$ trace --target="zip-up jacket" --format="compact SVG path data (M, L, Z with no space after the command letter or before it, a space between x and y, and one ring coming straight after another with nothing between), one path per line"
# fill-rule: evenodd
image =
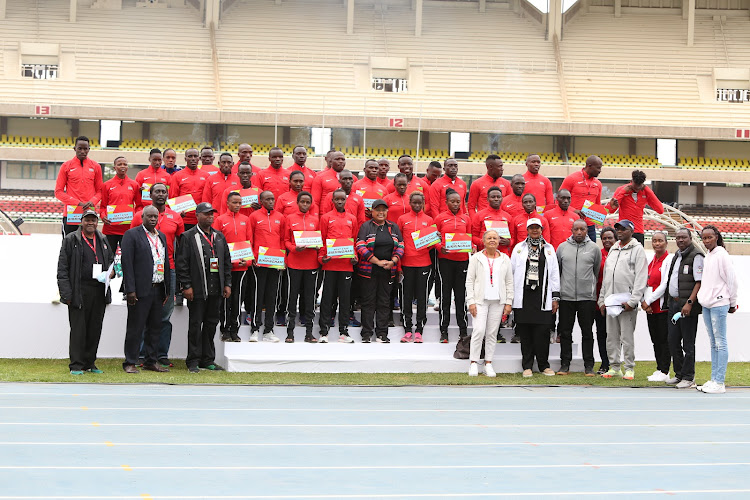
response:
M226 176L220 172L215 173L210 175L204 184L204 188L202 196L202 200L211 203L213 207L218 209L221 205L221 197L223 192L229 188L238 189L241 184L239 178L233 174ZM224 199L225 205L226 203L226 199Z
M593 301L597 300L596 289L597 279L601 264L601 252L597 245L586 236L583 242L577 243L571 236L557 248L557 257L560 276L560 299L566 301Z
M522 204L522 197L517 196L511 191L506 197L505 195L501 204L501 209L507 213L512 217L525 213Z
M441 252L445 241L445 233L471 233L471 223L469 215L460 211L455 215L449 211L445 211L433 219L441 236L441 241L435 247L439 258L456 261L467 261L469 258L469 253L463 252L449 253L445 254Z
M271 191L276 199L281 195L289 190L289 171L283 167L276 169L270 166L260 172L259 178L263 190Z
M57 279L61 302L78 309L82 308L81 277L82 273L86 273L90 278L91 269L82 270L81 268L85 244L82 238L82 228L78 228L64 237L60 251L57 269ZM97 246L101 248L104 259L102 263L102 269L107 270L114 260L114 254L105 236L97 230L95 236ZM107 290L105 304L111 303L111 290Z
M228 212L214 219L213 228L222 233L228 243L232 243L248 241L253 241L249 230L248 217L239 213L235 214L231 212ZM247 271L248 265L239 265L239 263L232 263L232 271Z
M290 174L295 171L301 171L304 175L305 179L304 181L303 190L311 192L313 181L317 174L316 172L305 165L300 167L296 162L291 166L287 170Z
M549 222L545 216L534 211L529 214L524 211L524 212L514 217L511 232L515 245L525 240L528 235L528 231L526 225L529 219L536 218L540 220L542 224L542 235L545 241L546 242L551 244L550 227Z
M513 224L513 218L507 213L501 209L494 209L487 205L484 209L474 214L472 218L472 242L476 245L478 250L484 249L483 238L486 228L485 221L504 221L508 223L508 229L511 235L509 244L504 246L498 246L498 251L510 256L512 252L513 246L512 236L513 232L512 226Z
M729 305L731 307L736 307L738 298L738 282L734 267L731 258L724 247L717 246L705 256L704 263L703 277L700 289L697 296L698 302L704 307L710 308Z
M601 205L602 183L595 177L590 177L582 168L581 171L570 174L563 181L559 189L567 189L571 194L571 200L570 207L577 210L581 210L585 201L588 200ZM592 220L584 218L588 226L595 224Z
M140 192L138 188L138 184L133 180L127 177L121 179L116 176L103 184L101 194L100 217L107 217L108 213L107 208L108 205L131 205L134 216L136 208L140 205ZM130 228L130 224L114 224L104 224L102 230L103 234L108 235L123 235Z
M461 203L460 212L468 213L465 202L467 190L466 183L457 176L453 179L445 175L436 180L429 188L430 194L430 210L426 211L431 214L440 214L448 210L446 199L446 192L449 188L454 190L461 196Z
M411 233L429 226L433 225L433 219L421 211L416 214L412 209L410 212L400 217L397 224L402 235L404 246L404 253L401 262L401 266L414 267L423 267L431 265L430 251L432 247L425 247L420 249L416 249Z
M274 211L275 211L286 217L292 214L298 213L297 197L298 193L292 190L290 190L280 196L275 200ZM307 213L313 214L319 217L319 207L314 201Z
M414 174L412 178L409 182L405 193L407 196L416 191L423 192L425 199L424 209L428 215L434 217L435 214L430 213L432 210L430 190L431 186L428 182ZM390 193L396 192L394 181L395 179L389 185L387 189L389 194Z
M500 176L494 180L487 174L472 182L469 190L468 209L470 213L482 211L489 206L489 202L487 198L487 193L490 188L494 186L499 187L504 198L512 192L510 182Z
M364 199L383 199L388 194L387 189L380 184L377 179L373 181L366 177L355 182L352 186L352 191L359 195Z
M398 223L398 221L403 215L407 214L411 211L409 195L405 194L403 196L394 191L384 197L384 201L387 203L388 209L388 213L387 217L391 222Z
M345 211L354 216L357 222L358 227L362 225L367 219L365 214L364 199L352 189L346 200ZM329 192L325 197L320 207L320 211L324 214L336 210L332 200L333 192Z
M253 245L253 251L256 258L259 255L258 250L260 246L281 250L285 249L283 241L285 230L285 218L276 212L268 212L264 207L252 213L249 218L250 232Z
M616 242L609 251L603 273L603 281L597 305L602 306L607 296L617 293L631 293L630 298L627 302L630 307L635 308L640 304L646 290L648 277L648 264L644 249L636 239L632 238L628 244L621 248L621 241Z
M566 211L561 210L557 205L548 210L545 210L544 215L550 225L550 242L553 246L556 249L571 236L573 223L580 218L578 214L572 211L570 208Z
M198 168L194 169L186 168L174 174L171 179L171 186L169 194L170 198L191 194L196 205L202 202L203 191L205 183L210 174ZM185 224L197 224L197 217L195 211L184 212L183 220Z
M223 215L228 212L227 201L228 195L232 192L238 192L243 189L247 189L248 188L243 188L241 184L237 184L236 186L227 187L220 196L218 205L212 205L219 210L219 214ZM246 207L240 208L239 213L248 217L253 213L254 209L251 207ZM258 187L251 183L251 188L256 188Z
M370 260L374 255L376 232L381 226L377 224L373 221L369 220L360 227L356 242L356 251L358 258L358 275L365 278L370 278L372 274L372 264ZM391 259L396 258L396 263L391 269L391 279L395 278L398 266L404 254L404 247L403 238L397 226L390 221L386 220L384 224L393 241L393 249Z
M286 228L284 240L285 247L287 251L287 267L294 269L309 270L319 268L318 257L318 249L314 248L307 248L301 251L297 251L294 236L294 231L314 231L319 230L319 219L317 214L308 212L303 214L297 209L296 213L288 215L286 221Z
M650 188L646 186L633 197L633 193L625 190L627 185L617 188L612 198L616 200L618 204L618 212L619 216L618 220L629 220L633 222L634 226L634 233L644 233L643 218L643 212L646 205L650 206L653 210L660 214L664 212L663 205ZM611 209L611 202L609 206Z
M531 194L535 196L537 205L546 208L550 208L555 205L554 196L551 181L545 176L541 174L533 174L528 171L523 174L523 176L526 182L524 194Z
M102 168L98 163L88 158L82 162L75 156L61 165L55 185L55 197L66 205L77 205L81 202L91 202L94 206L100 202L102 183ZM66 207L62 206L63 214L66 215Z
M179 243L176 261L177 282L181 284L183 289L193 288L194 297L206 299L208 296L207 275L208 271L205 265L204 252L198 227L197 225L184 233ZM214 230L215 235L213 242L215 254L218 259L220 288L223 292L224 287L231 287L231 273L232 269L228 246L222 233ZM241 293L239 290L234 293Z
M141 194L140 199L140 207L151 205L152 203L150 196L150 187L156 183L162 183L166 185L169 195L171 195L171 183L172 176L163 168L153 169L150 165L136 174L135 181Z
M326 243L326 239L352 238L356 244L358 225L356 218L351 214L346 211L340 212L333 210L323 215L320 220L320 229L322 237L323 245L318 251L318 259L321 264L324 271L345 271L352 272L353 268L351 259L333 258L325 264L322 259L327 256Z

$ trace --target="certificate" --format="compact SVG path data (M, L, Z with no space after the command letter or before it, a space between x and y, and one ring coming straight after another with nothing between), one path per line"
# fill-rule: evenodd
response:
M433 246L440 242L440 235L436 227L432 225L410 233L416 249L428 248Z
M150 190L152 184L147 183L143 183L141 187L141 196L142 200L151 201L151 197Z
M295 246L299 247L312 248L320 248L323 246L321 232L319 231L293 231Z
M242 199L242 208L250 208L252 204L258 203L259 195L259 189L255 188L248 188L246 189L241 189L238 191Z
M590 219L595 223L593 224L601 226L603 225L607 215L607 210L604 206L594 203L589 200L585 200L581 211L585 217Z
M371 209L373 203L378 199L383 199L383 193L371 190L363 189L356 190L356 194L360 195L363 199L365 209Z
M445 241L444 248L451 253L470 253L472 248L471 233L445 233Z
M354 238L339 238L337 239L326 239L326 253L328 257L340 259L350 258L354 258Z
M166 200L172 210L178 213L193 211L195 210L197 206L194 200L192 195L189 194Z
M491 230L495 230L501 238L510 239L511 235L509 230L508 221L497 221L485 220L484 223L487 231Z
M67 224L74 225L80 225L82 221L83 208L77 205L66 205L66 214Z
M133 205L107 205L107 217L112 224L117 225L130 225L133 219L134 212Z
M285 256L286 252L284 250L260 246L256 262L257 266L275 269L285 269Z
M238 263L241 258L247 261L254 260L254 256L251 243L248 241L239 241L241 242L227 243L229 248L231 261L233 263Z

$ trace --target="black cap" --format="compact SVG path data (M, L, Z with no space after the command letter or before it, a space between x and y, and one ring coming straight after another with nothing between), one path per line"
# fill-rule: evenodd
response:
M619 225L620 228L634 231L634 224L631 220L623 219L616 223L614 227L617 229Z
M92 216L92 215L98 219L98 215L96 211L92 209L86 209L82 214L82 218L83 218L87 216Z
M199 204L198 204L196 208L196 213L200 213L217 212L217 210L211 205L212 204L207 202L203 202Z
M387 204L383 199L378 199L374 200L371 206L371 210L377 208L375 207L384 206L387 208L388 205Z

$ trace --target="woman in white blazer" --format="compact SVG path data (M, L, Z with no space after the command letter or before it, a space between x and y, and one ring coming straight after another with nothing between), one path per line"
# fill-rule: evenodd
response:
M652 247L654 251L654 255L649 263L647 288L640 306L647 314L647 320L654 351L657 368L655 372L648 377L648 381L665 382L669 379L671 357L668 341L668 309L665 305L665 294L669 278L668 274L673 256L667 252L667 244L666 233L662 231L655 231L652 236Z
M541 373L547 376L554 376L555 372L551 369L548 361L549 351L549 330L553 326L560 296L560 286L559 269L554 247L545 241L542 235L542 222L538 219L532 218L527 221L527 238L515 245L511 258L511 264L514 280L514 292L513 309L516 326L515 332L521 339L523 377L531 377L534 358Z
M466 281L466 299L469 311L473 318L473 328L471 336L469 376L477 376L482 344L485 348L485 374L489 377L495 377L496 373L492 366L492 362L497 342L496 338L501 320L512 312L513 295L513 279L509 257L497 250L500 239L499 234L494 230L489 230L483 234L484 250L471 256L468 267Z

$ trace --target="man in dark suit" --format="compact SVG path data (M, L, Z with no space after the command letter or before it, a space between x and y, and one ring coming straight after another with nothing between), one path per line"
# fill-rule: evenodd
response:
M161 328L162 307L168 296L174 292L171 288L171 271L167 251L166 235L156 229L160 213L154 206L146 206L142 213L143 225L128 230L124 235L121 244L123 280L123 286L127 297L128 313L124 349L125 353L124 372L129 373L138 373L136 366L138 362L141 342L144 336L144 326L146 327L145 340L146 359L143 368L150 371L165 372L170 370L157 363L157 350Z
M185 232L180 241L175 264L177 275L177 281L181 283L184 298L188 301L189 316L187 366L190 373L198 373L201 368L209 370L223 370L215 361L214 337L220 317L220 308L223 298L229 298L231 294L231 274L232 268L229 250L226 240L222 233L213 229L214 215L216 211L210 203L202 202L196 208L197 225Z

